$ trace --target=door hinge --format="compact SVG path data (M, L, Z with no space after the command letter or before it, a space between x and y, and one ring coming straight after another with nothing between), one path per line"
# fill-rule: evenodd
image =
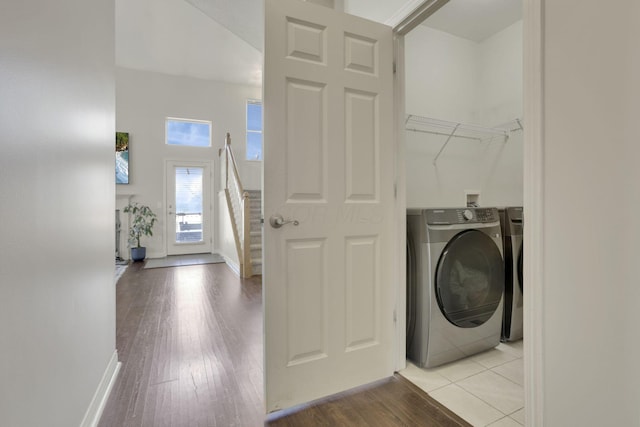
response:
M395 325L397 322L397 311L398 310L394 309L393 314L393 321Z
M395 60L392 65L393 74L395 74L397 69Z

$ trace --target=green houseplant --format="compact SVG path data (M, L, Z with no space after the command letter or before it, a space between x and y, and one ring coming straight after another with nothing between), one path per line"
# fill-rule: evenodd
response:
M134 262L144 260L146 256L146 247L141 246L140 240L142 236L152 236L153 234L152 230L157 218L156 214L147 206L133 202L126 206L122 211L131 215L130 222L128 243L131 249L131 258Z

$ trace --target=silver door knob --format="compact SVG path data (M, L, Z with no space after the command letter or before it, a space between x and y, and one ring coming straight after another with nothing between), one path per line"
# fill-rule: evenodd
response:
M290 223L296 226L300 225L298 220L286 220L280 215L273 215L269 220L270 225L274 228L280 228L284 225Z

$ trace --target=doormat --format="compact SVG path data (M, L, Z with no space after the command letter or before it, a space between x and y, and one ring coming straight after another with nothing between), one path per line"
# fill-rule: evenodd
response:
M115 271L114 282L116 285L119 279L124 273L128 266L128 264L123 265L121 264L116 264L115 267Z
M144 269L171 267L194 265L218 263L225 263L224 258L220 255L216 253L212 254L177 255L172 256L168 256L164 258L147 259L145 262Z

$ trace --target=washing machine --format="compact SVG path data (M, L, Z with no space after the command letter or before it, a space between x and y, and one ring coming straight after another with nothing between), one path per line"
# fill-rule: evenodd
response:
M505 264L505 289L502 337L502 342L515 341L523 337L523 207L508 207L500 210Z
M421 367L433 367L460 359L496 347L500 342L503 312L504 268L502 240L498 210L494 208L449 208L407 210L407 357Z

